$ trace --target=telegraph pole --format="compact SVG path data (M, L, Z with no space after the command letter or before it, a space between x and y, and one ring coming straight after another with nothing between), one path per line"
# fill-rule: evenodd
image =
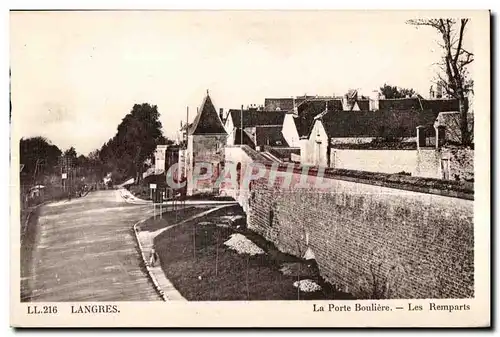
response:
M240 118L240 144L242 147L243 143L243 105L241 105Z

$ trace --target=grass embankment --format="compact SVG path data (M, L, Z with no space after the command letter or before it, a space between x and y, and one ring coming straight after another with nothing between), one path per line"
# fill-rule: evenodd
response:
M243 214L239 206L230 206L166 231L157 236L154 241L156 249L160 256L161 265L166 275L180 293L188 300L201 301L242 300L290 300L335 299L348 298L347 294L338 293L328 284L323 281L315 267L296 257L279 252L272 244L257 234L243 228L237 229L223 224L228 221L226 217ZM239 233L245 235L266 253L257 255L240 254L223 244L235 233ZM299 279L310 279L321 285L322 290L311 293L300 292L292 284ZM289 271L286 276L280 269L285 265Z
M201 206L189 206L179 207L175 210L172 209L172 205L167 207L165 213L164 211L161 215L157 215L156 219L150 218L139 226L141 231L155 231L185 220L195 215L203 212L214 207L212 206L207 206L203 205ZM159 213L159 206L158 211Z

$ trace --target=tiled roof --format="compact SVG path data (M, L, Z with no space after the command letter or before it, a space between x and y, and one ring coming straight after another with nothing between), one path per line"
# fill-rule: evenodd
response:
M412 98L389 99L381 99L379 102L379 110L407 110L411 109L420 110L431 110L435 112L452 111L458 111L459 107L459 102L455 99L425 99L417 97L410 97Z
M254 142L253 137L246 132L244 130L243 135L243 143L244 145L248 145L254 148L255 146ZM238 128L235 130L234 143L236 145L241 145L242 141L241 134L241 130L242 129Z
M422 100L422 104L424 109L428 109L431 110L435 112L440 112L459 111L459 101L455 99L433 99L431 100Z
M417 110L422 110L421 102L422 100L416 97L412 98L392 99L379 99L379 110L408 110L412 109Z
M215 134L226 134L226 132L218 113L217 113L209 95L207 95L204 99L198 113L189 129L189 135Z
M332 100L309 100L302 103L298 108L298 117L294 118L294 120L298 133L299 137L308 136L309 133L314 123L314 118L319 114L325 111L326 107L326 102L328 102L328 111L338 110L342 110L342 101L339 99L334 99Z
M292 153L293 154L300 155L300 148L282 147L267 147L264 149L279 158L285 160L290 159Z
M275 110L278 108L282 111L288 111L293 109L293 98L265 98L265 102L264 105L266 110Z
M278 126L257 126L255 136L257 146L266 146L264 145L273 146L283 146L287 147L288 144L283 136L282 131L282 127Z
M376 111L333 111L328 113L321 119L326 132L330 138L355 137L416 137L416 127L420 125L428 126L432 126L438 115L438 113L428 110L423 111L413 110L396 111L386 110L380 110Z
M369 99L359 99L356 101L361 111L369 111L370 109Z
M285 118L286 111L265 111L253 109L243 111L235 109L230 109L229 113L232 119L234 127L241 127L241 115L243 115L243 128L256 126L263 125L278 125L282 126Z

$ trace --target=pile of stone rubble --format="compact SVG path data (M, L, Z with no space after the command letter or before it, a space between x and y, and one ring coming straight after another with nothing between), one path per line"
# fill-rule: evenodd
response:
M223 243L228 247L236 251L240 254L246 254L253 255L264 254L265 252L242 234L236 233L231 235L231 237Z
M302 280L294 282L294 287L298 288L303 292L313 292L321 290L321 286L320 286L316 283L313 281L309 279L304 279L306 280Z

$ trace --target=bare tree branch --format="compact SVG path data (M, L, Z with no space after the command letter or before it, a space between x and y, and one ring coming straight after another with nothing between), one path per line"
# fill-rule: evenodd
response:
M468 19L462 19L461 22L459 37L458 45L455 56L454 60L455 64L458 60L459 55L461 50L462 50L462 44L464 32L465 27L468 21Z
M473 80L469 78L469 74L466 67L474 61L474 54L466 50L463 45L464 41L464 37L469 19L465 18L458 20L447 18L442 18L438 19L422 19L408 20L407 23L416 26L428 26L436 29L441 37L442 42L437 42L438 46L443 50L442 60L439 64L441 71L437 73L438 81L450 96L459 100L459 106L461 123L460 124L463 145L469 145L470 137L468 129L468 121L467 117L468 111L467 92L473 92Z

